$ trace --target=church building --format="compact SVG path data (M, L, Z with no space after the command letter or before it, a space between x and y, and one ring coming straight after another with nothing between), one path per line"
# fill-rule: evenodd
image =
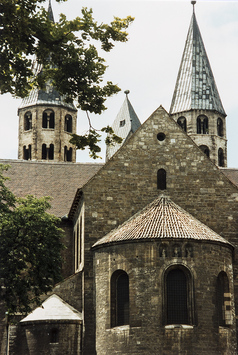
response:
M49 82L44 90L35 90L24 100L19 108L19 160L0 160L12 166L7 173L10 178L9 186L17 196L23 196L30 193L38 197L48 195L53 197L51 213L61 218L65 244L63 272L64 280L55 286L52 292L42 297L42 306L35 309L25 317L18 316L18 322L10 325L8 343L9 355L111 355L115 354L168 355L237 355L238 276L238 170L227 168L226 112L222 104L196 18L194 6L196 2L192 1L193 11L171 105L169 113L160 105L142 125L126 93L125 100L113 124L114 132L123 138L121 145L107 147L106 164L90 163L76 163L76 150L69 142L72 133L76 133L77 111L73 105L67 104ZM3 314L1 314L0 342L1 355L5 354L7 335ZM50 5L49 14L53 21L53 13Z

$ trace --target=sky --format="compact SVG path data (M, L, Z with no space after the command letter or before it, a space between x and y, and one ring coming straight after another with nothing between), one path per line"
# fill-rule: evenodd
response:
M134 0L111 0L107 1L95 0L69 0L64 3L58 4L55 0L51 0L55 19L57 22L59 14L64 13L69 20L80 15L82 7L92 8L95 20L107 23L113 20L113 16L124 17L132 15L135 19L128 29L129 38L127 43L117 43L111 53L100 53L106 60L108 67L104 80L109 80L121 87L121 92L108 99L106 103L108 109L99 116L91 115L94 127L99 128L112 124L125 98L124 90L130 90L129 99L142 124L161 104L169 112L176 80L192 14L192 6L189 0L160 1ZM206 1L198 0L195 6L195 13L221 99L227 115L228 167L238 168L238 1ZM18 121L17 110L22 100L6 95L0 95L0 159L17 159L18 149ZM85 112L79 111L77 133L82 135L87 129L87 118ZM87 151L77 151L77 162L96 162L89 157ZM101 145L102 149L100 162L105 161L105 145L102 141Z

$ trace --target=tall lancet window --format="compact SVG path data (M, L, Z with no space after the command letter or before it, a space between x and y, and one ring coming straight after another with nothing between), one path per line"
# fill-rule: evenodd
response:
M222 148L219 148L218 153L218 166L223 167L224 167L224 153Z
M217 123L217 135L221 137L223 137L223 122L221 118L218 118Z
M163 169L159 169L157 172L157 189L161 190L165 190L166 188L166 171Z
M112 327L124 325L129 324L129 279L128 275L125 271L121 270L116 270L113 274L111 278L111 325Z

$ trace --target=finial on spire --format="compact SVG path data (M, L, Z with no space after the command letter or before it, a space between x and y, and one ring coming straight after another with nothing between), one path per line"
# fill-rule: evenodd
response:
M191 3L193 6L193 11L194 13L194 9L196 2L197 1L191 1Z
M126 95L127 98L129 96L127 95L131 92L129 90L125 90L124 92Z

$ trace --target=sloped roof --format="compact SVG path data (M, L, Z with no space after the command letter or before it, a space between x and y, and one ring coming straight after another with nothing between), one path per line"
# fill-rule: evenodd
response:
M170 114L172 114L189 110L194 109L214 110L224 115L226 115L219 95L215 81L201 35L194 11L193 13L185 46L174 92L170 110Z
M82 321L82 314L74 308L64 301L57 295L54 294L44 301L41 306L37 308L32 312L28 316L21 320L21 323L31 322L44 321L63 320L78 321Z
M37 89L33 89L26 98L23 99L19 107L19 109L20 109L37 105L48 105L61 106L65 107L74 111L77 111L74 105L70 103L68 103L64 101L64 97L59 94L49 82L46 84L46 88L45 90ZM37 69L36 70L36 71L40 71L39 66L38 64L35 64Z
M128 137L138 129L141 125L140 121L131 103L128 98L128 95L129 91L126 91L126 97L121 108L114 121L112 125L112 128L115 134L123 139L122 143L118 144L116 144L113 146L107 146L106 153L106 158L107 160L111 158L120 147L124 144Z
M232 183L238 187L238 169L234 168L225 168L219 167L219 168Z
M126 222L95 243L93 247L105 244L116 242L131 241L136 240L167 239L171 238L218 242L222 243L229 244L227 241L201 222L173 202L166 195L162 195L132 217Z
M23 197L29 194L39 197L46 196L50 196L53 198L51 202L51 208L50 212L58 217L61 217L68 214L78 188L82 187L104 164L98 163L69 163L33 161L11 160L4 160L0 159L0 164L8 164L12 167L4 174L10 178L7 184L13 193L19 197Z

